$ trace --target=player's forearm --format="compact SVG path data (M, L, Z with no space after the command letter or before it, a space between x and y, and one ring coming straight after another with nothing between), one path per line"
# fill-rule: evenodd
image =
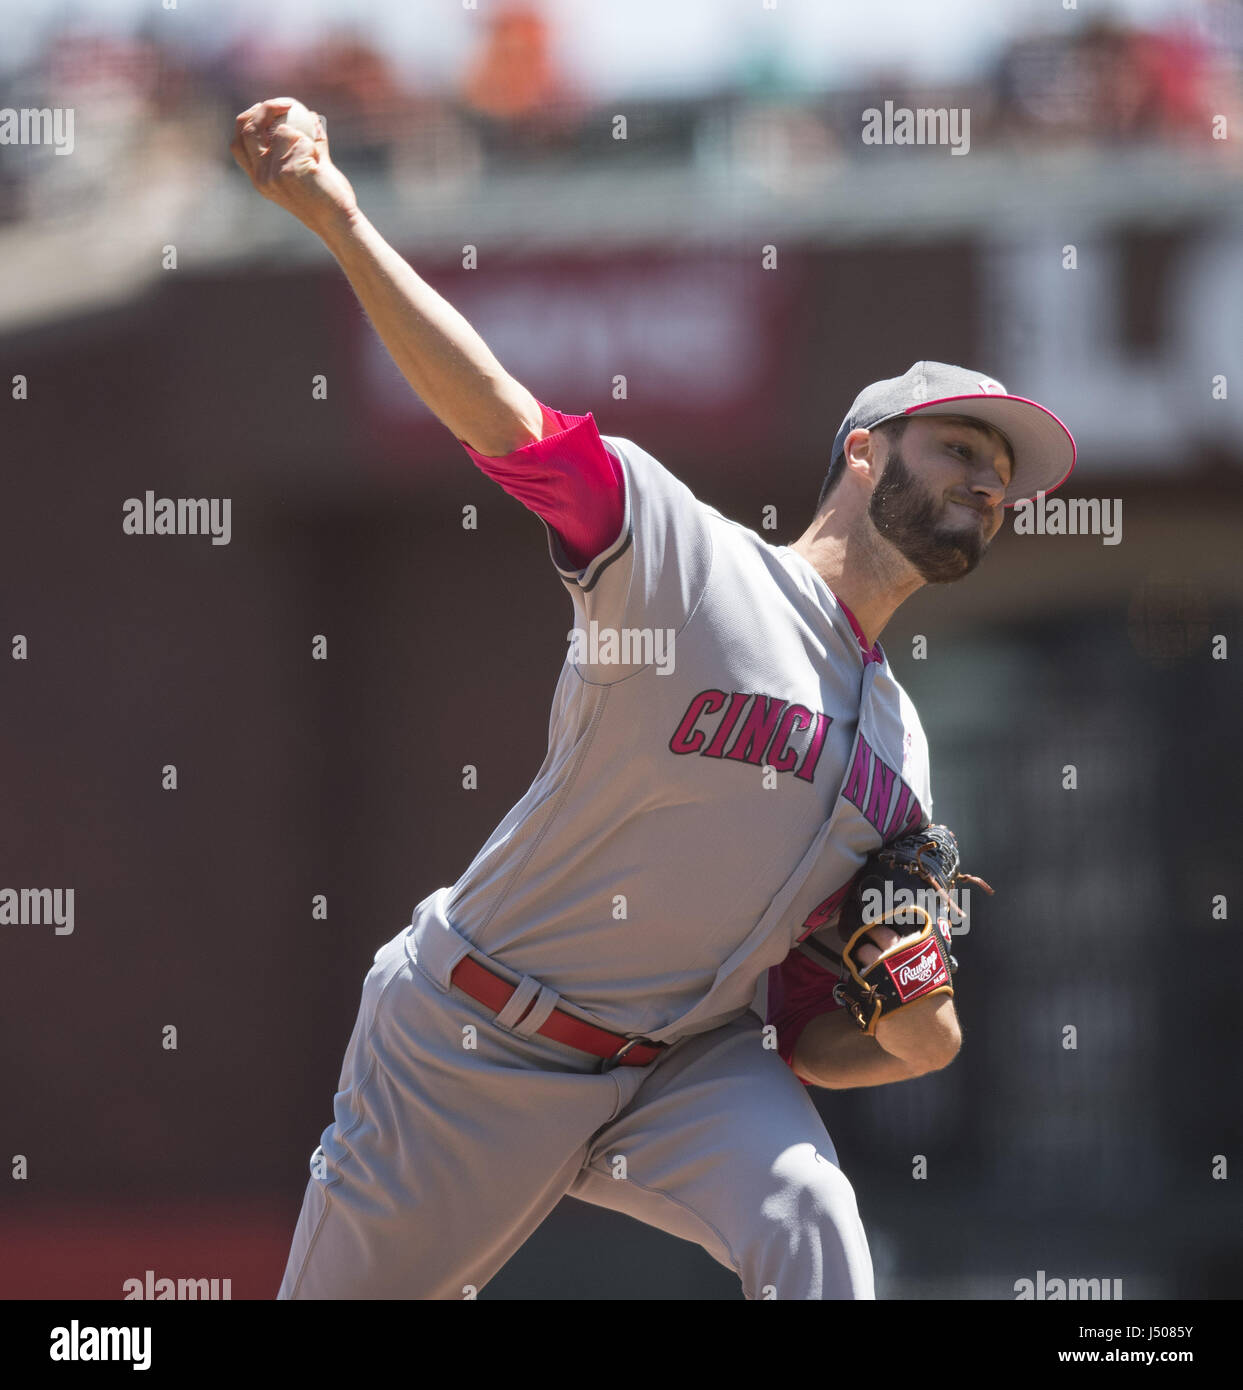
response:
M914 1078L926 1074L930 1067L913 1064L886 1051L875 1038L863 1033L844 1008L819 1015L805 1025L794 1050L793 1061L796 1072L818 1086L830 1089L842 1089L881 1085Z
M923 1066L927 1069L938 1069L949 1064L961 1046L961 1033L952 995L934 994L913 1001L902 1008L882 1015L876 1026L875 1037L882 1048L893 1056L914 1066Z
M410 386L453 434L487 457L502 456L542 436L543 417L537 400L505 371L476 331L459 312L425 282L385 240L360 211L317 228L319 235L339 262L366 313Z

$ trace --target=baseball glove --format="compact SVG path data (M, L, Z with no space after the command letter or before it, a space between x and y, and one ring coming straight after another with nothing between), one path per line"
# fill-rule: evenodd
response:
M956 838L946 826L933 824L892 841L869 856L840 912L836 931L841 941L842 978L833 990L835 1000L846 1007L864 1033L874 1036L879 1019L931 994L954 994L951 978L958 965L951 952L951 924L964 916L950 894L960 880L974 884L992 895L993 889L981 879L961 872ZM858 962L857 949L872 927L887 925L903 938L865 968Z

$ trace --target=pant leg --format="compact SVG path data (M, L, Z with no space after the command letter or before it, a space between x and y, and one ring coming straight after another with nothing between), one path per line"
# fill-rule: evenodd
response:
M840 1168L834 1146L805 1089L775 1052L762 1047L761 1022L750 1012L726 1026L681 1042L649 1070L633 1099L598 1135L570 1195L622 1212L698 1245L739 1276L747 1299L874 1299L872 1262L852 1186Z
M587 1156L591 1136L614 1115L635 1084L592 1071L593 1058L542 1037L521 1037L495 1024L489 1011L456 989L444 993L407 956L400 936L380 951L367 978L334 1103L334 1117L311 1161L311 1172L278 1299L461 1299L482 1288L529 1236L570 1187Z

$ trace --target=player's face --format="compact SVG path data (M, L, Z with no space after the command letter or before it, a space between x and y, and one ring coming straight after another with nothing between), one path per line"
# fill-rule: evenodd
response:
M1004 492L1010 478L1011 463L1003 442L978 424L947 416L910 420L900 445L890 444L884 470L869 501L869 516L877 531L900 550L927 583L947 583L965 576L976 567L1002 524Z

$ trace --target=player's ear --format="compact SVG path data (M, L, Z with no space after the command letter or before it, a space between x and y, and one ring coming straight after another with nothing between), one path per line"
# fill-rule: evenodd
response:
M860 479L874 485L879 479L884 459L884 440L878 433L860 428L849 432L843 445L846 471L856 474Z

